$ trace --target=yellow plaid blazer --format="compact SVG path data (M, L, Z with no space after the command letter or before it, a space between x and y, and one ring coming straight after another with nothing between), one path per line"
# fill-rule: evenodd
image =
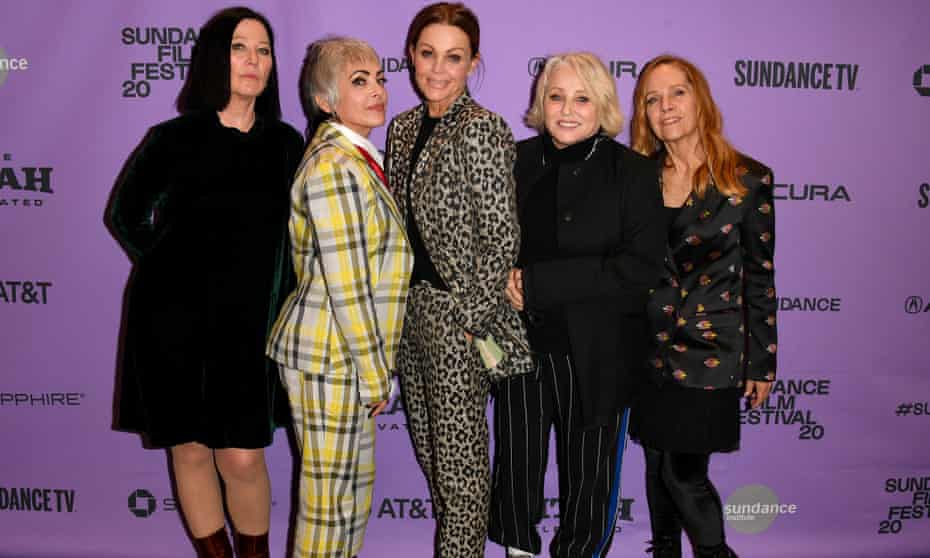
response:
M389 397L390 381L402 329L406 299L413 259L402 218L389 191L349 139L328 123L323 123L309 144L292 186L289 230L297 287L287 298L269 336L266 352L270 358L287 367L315 374L357 374L361 404L384 401Z

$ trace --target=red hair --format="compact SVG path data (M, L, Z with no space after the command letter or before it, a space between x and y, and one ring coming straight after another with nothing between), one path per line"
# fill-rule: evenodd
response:
M711 94L710 87L705 76L694 64L680 57L666 54L652 59L643 67L634 90L634 105L631 123L631 144L634 151L652 157L660 153L664 148L661 142L651 129L646 116L645 93L645 82L652 71L663 65L673 66L682 72L693 89L698 111L697 118L699 142L706 156L704 163L695 171L692 190L699 198L703 198L709 185L713 184L723 195L746 195L747 189L738 178L747 171L741 164L742 157L722 135L723 118Z

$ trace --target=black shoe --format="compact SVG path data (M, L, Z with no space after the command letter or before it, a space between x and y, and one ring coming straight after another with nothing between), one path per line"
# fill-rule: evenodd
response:
M713 547L697 546L695 549L695 558L738 558L735 552L728 546L724 543Z
M682 554L680 535L677 540L671 537L657 537L653 540L648 542L651 546L645 551L652 554L652 558L681 558Z

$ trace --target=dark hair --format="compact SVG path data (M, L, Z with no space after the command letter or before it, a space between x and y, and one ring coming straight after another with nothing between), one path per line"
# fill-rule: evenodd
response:
M408 29L404 50L404 55L411 62L408 67L409 77L414 90L421 99L423 98L416 84L415 69L410 56L410 52L415 46L418 41L423 30L428 26L434 24L443 24L457 27L464 32L468 39L472 57L479 55L480 41L480 27L478 19L472 10L462 3L438 2L424 7L415 15ZM479 85L483 74L483 57L480 57L478 68L478 79Z
M279 121L281 114L273 31L267 19L261 14L249 8L243 7L230 7L222 10L213 15L200 29L192 53L191 62L186 79L176 101L176 108L181 114L203 110L221 111L226 107L230 98L230 51L233 32L242 20L249 19L257 20L264 26L271 44L272 66L265 89L256 100L255 111L259 116Z
M414 17L408 29L404 50L405 56L415 46L424 28L432 24L443 24L457 27L463 31L468 38L473 57L479 53L480 41L480 27L476 15L462 3L437 2L422 8Z

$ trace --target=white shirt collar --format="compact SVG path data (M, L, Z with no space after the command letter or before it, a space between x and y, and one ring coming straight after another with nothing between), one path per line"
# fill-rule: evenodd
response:
M380 152L371 141L344 125L338 122L330 121L330 124L342 133L355 145L363 149L383 168L384 165L382 156Z

